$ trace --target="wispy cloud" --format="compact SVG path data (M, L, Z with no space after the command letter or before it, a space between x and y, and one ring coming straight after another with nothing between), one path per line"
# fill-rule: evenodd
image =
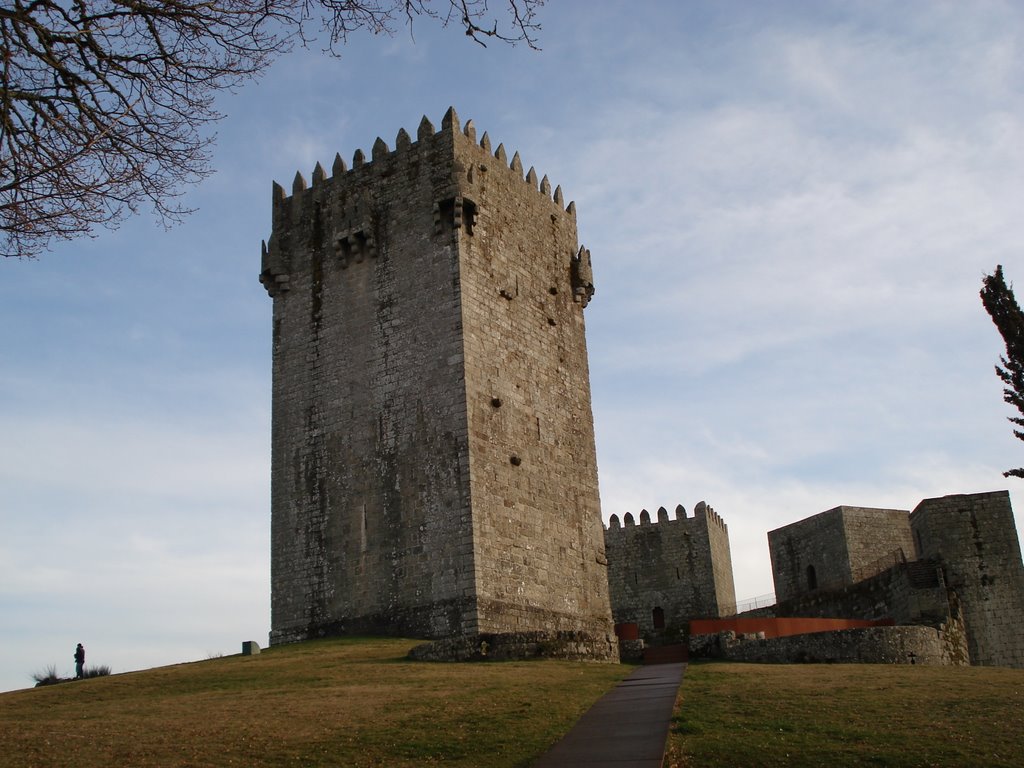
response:
M257 282L259 241L269 233L271 179L290 187L292 177L384 138L390 146L400 126L414 134L423 113L437 124L448 104L521 155L578 204L581 240L593 250L598 293L586 313L604 514L709 502L728 522L739 597L772 591L765 531L839 504L908 508L927 496L1007 487L999 472L1022 462L992 370L1001 344L976 298L982 275L1001 262L1010 278L1024 284L1024 221L1019 212L1024 164L1024 11L1014 3L740 4L663 2L629 15L614 5L555 4L544 9L543 53L464 44L459 35L418 24L414 49L405 36L354 41L340 61L301 51L280 61L261 82L227 99L214 160L219 173L187 197L201 212L167 235L142 218L96 240L75 243L36 264L4 264L0 291L0 613L6 617L0 689L28 685L27 674L86 643L96 662L126 669L232 651L242 639L264 640L269 623L269 301Z

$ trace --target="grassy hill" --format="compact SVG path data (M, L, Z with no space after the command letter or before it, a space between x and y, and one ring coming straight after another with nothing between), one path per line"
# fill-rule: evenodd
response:
M680 692L665 765L710 768L745 766L792 768L867 766L960 768L974 766L1017 768L1024 764L1024 670L1000 668L867 665L793 665L699 664L688 667Z
M235 656L0 694L0 766L60 768L247 766L419 766L436 763L457 766L526 766L564 733L593 702L631 670L626 666L548 661L471 664L412 663L403 658L416 641L387 639L349 639L318 641L269 649L256 656Z
M9 693L0 694L0 768L60 767L353 766L527 766L561 736L595 700L633 669L626 666L549 661L466 664L411 663L403 658L416 641L387 639L348 639L319 641L270 649L255 657L236 656ZM1024 670L911 666L694 664L688 668L680 693L665 766L896 766L1019 766L1024 763Z

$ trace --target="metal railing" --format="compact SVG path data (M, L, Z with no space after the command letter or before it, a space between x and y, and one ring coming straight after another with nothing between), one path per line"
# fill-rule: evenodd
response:
M897 548L871 562L852 570L851 581L835 580L817 584L813 592L830 591L863 581L879 574L897 565L905 564L907 560L903 548ZM730 605L722 605L720 615L729 616L740 614L749 611L774 605L777 601L775 592L742 600Z
M726 616L734 615L759 608L771 606L776 603L776 596L773 592L755 597L742 600L730 605L726 604L721 607L721 615Z

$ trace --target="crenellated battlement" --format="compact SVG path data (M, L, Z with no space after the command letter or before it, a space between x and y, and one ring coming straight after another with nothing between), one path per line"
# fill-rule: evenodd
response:
M369 158L361 148L354 151L350 168L338 153L332 164L330 177L318 161L308 183L300 170L293 179L290 196L277 181L272 182L273 234L262 246L261 281L272 296L291 288L293 251L312 245L314 249L335 254L342 268L387 254L388 244L379 231L379 221L396 185L423 186L433 208L435 237L472 236L489 206L491 188L502 186L502 199L517 185L549 206L552 220L576 236L576 202L565 203L561 187L553 186L546 175L540 178L532 166L525 174L518 150L509 159L504 145L500 143L492 153L490 137L485 131L479 139L472 119L462 126L454 108L447 109L438 131L425 115L420 122L414 142L404 127L397 132L394 150L379 136L372 145ZM585 307L595 291L589 250L581 247L566 256L571 275L573 300ZM311 232L316 242L308 243Z
M638 523L632 513L626 512L621 523L617 515L611 515L604 536L609 569L609 585L614 620L618 623L636 623L643 634L650 635L664 629L677 628L690 618L722 616L736 603L727 526L722 518L703 500L694 505L692 517L682 505L675 506L674 518L665 507L659 507L654 520L647 509L640 510Z
M650 513L643 508L639 514L639 526L665 524L674 525L679 523L692 525L696 520L703 520L724 531L728 530L727 526L722 518L715 511L712 507L701 501L694 506L694 512L693 516L688 516L685 507L680 504L675 507L673 519L664 506L658 508L656 521L652 521ZM616 514L611 515L606 530L613 531L636 526L636 520L631 512L626 512L621 522Z
M292 194L287 195L283 186L276 181L272 181L272 201L275 207L291 200L292 205L301 204L306 194L312 194L325 187L355 181L362 184L360 176L366 173L387 171L380 167L381 161L399 160L407 153L427 148L455 137L470 142L495 161L493 167L500 167L563 209L566 214L576 217L575 201L565 204L561 185L553 187L547 175L539 179L536 169L531 166L524 176L524 168L519 152L515 151L510 162L504 144L499 143L493 154L491 140L487 132L483 133L478 143L475 124L471 118L462 127L454 108L450 107L443 117L440 131L436 130L432 122L424 115L417 131L417 140L413 141L405 128L400 128L396 136L394 150L379 136L373 144L369 161L362 149L355 149L350 168L340 154L336 154L332 166L332 175L328 177L321 163L317 162L311 176L311 185L307 183L301 171L297 171L292 183ZM475 174L468 168L468 180L472 181Z

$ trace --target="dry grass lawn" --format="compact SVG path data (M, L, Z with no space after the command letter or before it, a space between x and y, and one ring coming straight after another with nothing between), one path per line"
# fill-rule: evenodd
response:
M404 659L414 640L347 639L314 642L270 649L255 657L235 656L0 695L0 768L56 768L264 766L420 766L434 764L481 767L528 766L568 729L589 706L633 669L627 666L547 661L467 664L414 663ZM856 665L758 665L691 663L680 690L665 766L695 768L778 766L1011 767L1024 766L1024 670Z
M527 766L568 729L588 707L632 669L627 666L549 661L465 664L414 663L403 658L416 641L381 639L348 639L313 642L270 649L254 657L236 656L9 693L0 694L0 766L60 768L254 766L416 766L438 763L455 766Z
M848 766L940 767L983 766L1018 768L1024 764L1024 670L998 668L859 665L764 665L691 663L681 685L666 765L706 768L745 766L825 766L841 768Z

